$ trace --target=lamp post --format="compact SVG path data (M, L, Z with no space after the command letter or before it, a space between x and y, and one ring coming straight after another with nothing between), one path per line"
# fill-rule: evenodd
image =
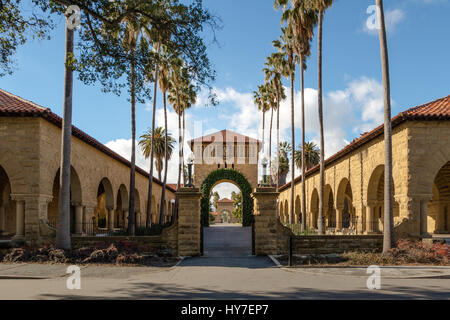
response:
M263 157L262 161L263 173L263 181L262 186L267 186L267 169L268 161L266 157Z
M186 187L194 187L193 183L192 182L192 167L194 163L194 161L192 157L189 157L188 160L188 185L187 183Z

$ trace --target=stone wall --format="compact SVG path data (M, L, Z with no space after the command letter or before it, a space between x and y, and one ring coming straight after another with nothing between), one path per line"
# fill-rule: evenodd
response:
M93 246L97 245L102 246L108 246L113 243L118 243L124 241L129 241L137 243L139 245L144 246L153 252L156 252L161 250L170 252L172 256L178 256L178 226L177 223L163 230L162 235L152 236L140 236L130 237L126 236L106 237L95 237L73 236L72 241L73 247Z
M314 235L309 236L299 236L293 237L293 254L321 254L342 253L351 251L368 252L378 252L382 251L383 239L382 235L336 235L326 235L322 236ZM287 253L288 249L283 251Z

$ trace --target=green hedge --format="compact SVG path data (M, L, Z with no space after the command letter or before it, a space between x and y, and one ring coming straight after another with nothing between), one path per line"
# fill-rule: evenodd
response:
M242 192L242 197L243 205L242 203L243 217L243 226L251 226L253 221L253 200L251 196L252 190L251 186L243 174L233 169L219 169L210 173L204 181L201 187L202 196L201 205L201 214L202 226L209 226L209 209L211 192L212 187L218 182L222 180L229 180L235 182Z

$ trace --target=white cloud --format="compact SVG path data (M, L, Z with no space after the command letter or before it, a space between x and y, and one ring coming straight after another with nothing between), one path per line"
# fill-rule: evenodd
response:
M385 22L387 33L391 33L395 32L397 25L405 19L405 12L401 9L395 9L391 10L385 10ZM375 11L368 11L368 14L370 14L364 22L363 27L363 31L371 35L378 35L378 30L376 21L374 18L376 14Z
M227 183L221 183L214 187L214 188L211 193L211 194L216 191L219 193L221 199L226 198L231 199L231 194L233 191L237 193L241 192L240 191L239 188L234 185L235 184Z
M383 111L382 86L378 81L364 77L350 81L345 89L330 92L324 95L323 107L324 115L325 156L329 157L362 133L371 130L383 122ZM253 94L248 92L239 92L232 88L214 88L222 107L216 115L217 119L207 119L196 108L186 113L186 140L218 131L216 125L225 124L228 129L262 140L262 115L253 103ZM310 88L305 88L305 119L307 140L314 141L319 147L319 125L317 109L317 90ZM290 90L286 87L287 99L281 103L280 112L280 141L291 141L290 135L291 131ZM131 140L118 139L106 145L129 160L131 145ZM172 158L169 162L168 181L174 184L177 180L178 170L178 145L176 145ZM295 123L297 138L301 128L301 93L297 91L294 98L295 104ZM168 125L169 131L178 141L178 116L172 109L168 109ZM276 154L276 113L274 113L272 140L272 156ZM137 147L137 164L148 171L149 165ZM156 120L157 126L164 126L163 108L157 109ZM269 135L270 112L266 112L266 120L265 141L267 150ZM224 193L223 197L229 197L233 190L231 186L221 186ZM189 145L185 144L185 158L187 159L190 153ZM296 139L296 147L301 143ZM300 172L296 170L296 176Z

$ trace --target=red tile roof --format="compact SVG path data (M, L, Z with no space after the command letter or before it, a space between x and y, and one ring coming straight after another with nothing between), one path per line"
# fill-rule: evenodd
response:
M4 90L0 89L0 116L5 117L40 117L61 128L62 126L62 118L55 114L48 108L43 107L34 103L12 94ZM114 159L129 167L132 166L130 162L81 130L74 126L72 126L72 135L77 138L90 145ZM136 167L136 171L149 179L149 173L138 167ZM162 186L162 182L156 178L152 178L156 183ZM168 185L166 188L173 192L177 191Z
M220 200L219 199L218 203L233 203L235 202L227 198L224 198Z
M394 127L406 121L419 121L423 120L427 121L438 120L450 120L450 95L425 104L410 108L391 119L392 127ZM328 158L325 162L325 166L329 165L343 157L368 142L384 134L384 125L380 125L372 131L364 133L358 138L355 139L349 144L335 154ZM317 165L316 166L307 171L305 175L307 177L319 171L321 166ZM288 183L280 187L279 190L282 191L290 186L291 182ZM294 179L294 183L297 183L301 181L301 175Z
M241 142L245 141L245 143L256 143L261 144L261 141L241 134L235 132L230 130L223 130L218 132L201 137L193 139L188 141L188 143L192 148L192 144L196 142L199 143L224 142Z
M166 184L167 186L175 190L179 189L177 188L177 184ZM183 184L180 184L180 188L183 188Z

